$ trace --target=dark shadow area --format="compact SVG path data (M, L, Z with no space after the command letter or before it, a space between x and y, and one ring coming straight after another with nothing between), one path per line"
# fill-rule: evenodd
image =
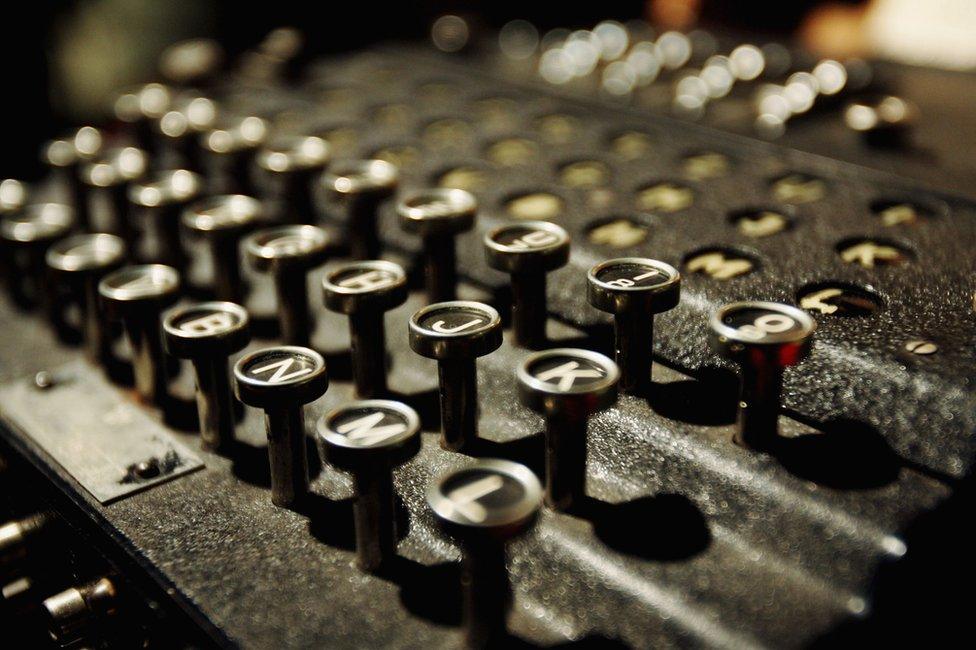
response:
M235 397L234 396L232 409L235 421L239 423L243 421L246 415L246 406Z
M62 647L54 642L47 630L50 624L50 617L46 615L46 610L34 604L30 598L37 599L38 595L33 588L13 599L4 598L0 605L0 623L5 629L13 631L20 637L19 647L40 650L55 650ZM52 586L52 593L56 593L56 586Z
M596 340L591 332L581 330L579 325L574 324L566 320L562 320L550 314L547 321L546 332L546 340L537 345L527 349L538 351L563 347L593 349L607 354L606 349L595 344ZM513 299L510 284L507 282L497 287L478 285L482 289L489 294L488 304L496 309L501 317L503 330L511 330L513 325L512 320ZM578 335L554 338L552 333L568 333L562 328L572 328L578 330ZM608 354L612 358L613 352L611 347ZM601 342L605 339L597 337Z
M395 391L391 391L389 398L403 403L414 409L420 418L422 431L440 431L440 393L438 387L430 390L408 394Z
M400 586L400 601L410 613L433 623L448 626L460 625L462 613L461 604L460 563L450 562L428 566L397 556L383 575Z
M785 469L797 476L828 487L843 489L865 489L881 487L896 480L903 464L884 439L873 427L858 421L845 419L828 422L824 427L823 433L814 433L792 438L779 438L773 453Z
M194 368L191 362L174 357L168 354L164 354L164 361L168 379L167 388L168 394L167 401L164 405L164 420L170 425L190 431L198 431L196 396L196 376Z
M613 359L614 354L614 327L612 321L600 323L587 328L586 332L587 338L586 348L601 352Z
M424 565L398 555L381 576L400 586L400 600L404 607L413 615L435 624L446 626L460 626L462 622L462 603L461 564L457 562L447 562L434 565ZM510 635L505 637L505 648L550 648L611 649L628 647L619 641L596 634L591 634L581 639L544 646Z
M591 338L585 333L581 332L580 334L564 338L552 338L550 335L543 344L536 349L543 350L555 348L571 348L592 349ZM550 324L547 329L551 334L553 320L550 319ZM609 356L613 358L612 352Z
M347 550L355 550L355 534L353 518L353 499L349 498L338 500L333 500L311 492L295 510L307 517L310 534L318 541L331 546Z
M684 496L675 494L664 494L645 497L621 504L610 504L590 498L583 501L573 513L592 521L597 537L614 550L641 558L662 561L671 561L687 559L704 551L710 543L711 537L705 518L697 506Z
M960 595L959 586L972 584L976 576L976 558L973 554L971 536L962 533L965 521L971 518L976 501L976 488L973 477L969 476L958 484L955 492L935 509L920 516L905 529L900 536L907 546L907 554L898 561L888 561L881 565L871 586L869 610L865 616L858 618L851 617L817 640L811 647L820 649L891 646L896 647L955 647L966 644L963 640L971 637L971 599Z
M164 357L164 361L166 365L168 376L171 378L179 378L182 372L183 361L180 359L165 353Z
M314 481L322 472L322 457L319 453L319 446L315 439L315 434L305 435L305 454L308 458L308 481Z
M408 289L411 293L416 292L421 292L425 290L424 266L422 253L419 250L414 252L408 253L400 252L406 257L399 262L406 272Z
M280 333L279 325L276 317L257 314L259 315L250 314L250 326L253 337L257 339L277 339Z
M545 469L545 440L542 432L530 436L503 442L494 441L482 438L478 438L470 451L465 452L472 456L482 458L502 458L520 463L530 468L540 479L544 481Z
M310 435L306 435L305 441L306 445L306 451L308 467L309 480L313 481L320 475L322 468L322 462L317 442L314 434Z
M109 380L124 387L131 387L134 383L134 376L132 366L128 361L127 361L114 356L102 362L102 367Z
M330 380L339 381L351 381L352 377L352 362L351 353L348 349L340 352L323 353L329 373ZM313 348L315 347L313 342Z
M226 456L232 459L232 473L241 480L247 483L261 487L270 488L270 468L266 445L256 446L237 440ZM309 435L305 438L309 478L313 482L321 472L322 462L314 437Z
M28 280L30 272L23 269L11 262L4 270L4 284L7 291L10 304L22 312L31 312L40 307L39 293L41 289L36 287Z
M84 340L81 322L81 311L75 303L71 301L71 296L62 291L57 291L49 320L58 340L67 345L80 345Z
M394 514L396 522L397 537L399 542L407 537L410 531L410 515L409 510L398 493L394 493Z
M163 421L169 426L178 430L186 432L199 432L199 424L197 407L195 399L181 395L170 395L167 400L163 408Z
M730 424L736 422L738 385L736 377L731 373L705 370L698 380L689 379L665 383L655 383L647 402L654 411L666 418L692 424L708 426L717 426Z
M232 472L234 476L248 484L266 488L270 488L270 470L266 445L255 446L236 440L228 455L232 460Z
M498 311L502 321L502 327L505 329L510 329L512 325L512 311L513 301L512 292L509 284L505 283L499 286L489 289L490 295L491 305Z
M210 285L208 285L186 282L184 285L184 294L188 297L198 301L205 301L216 300L213 290Z

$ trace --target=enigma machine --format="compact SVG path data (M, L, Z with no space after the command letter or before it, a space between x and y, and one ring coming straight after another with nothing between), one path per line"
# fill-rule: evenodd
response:
M112 114L37 146L47 175L35 183L9 178L0 185L3 296L0 300L0 648L484 648L846 647L960 633L972 570L970 475L976 458L976 170L972 124L924 111L926 99L974 96L969 75L871 59L821 57L790 41L609 20L576 29L541 29L519 19L489 30L450 14L436 21L428 39L384 41L359 49L305 58L297 30L281 28L239 55L225 56L215 40L186 40L165 50L157 76L105 99Z

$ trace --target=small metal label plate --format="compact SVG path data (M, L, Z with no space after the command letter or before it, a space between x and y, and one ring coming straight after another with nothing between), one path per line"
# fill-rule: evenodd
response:
M202 468L204 462L176 440L165 427L153 419L137 405L127 400L118 389L109 384L97 369L78 361L50 371L51 384L39 389L33 378L0 385L0 412L5 422L31 439L45 451L103 505Z

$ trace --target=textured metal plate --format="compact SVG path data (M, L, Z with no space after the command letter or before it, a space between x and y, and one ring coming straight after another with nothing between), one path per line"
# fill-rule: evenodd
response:
M80 360L56 369L49 374L53 383L40 389L33 379L10 382L0 387L0 414L45 451L103 505L202 468L204 463L170 435L167 430L103 379L101 373Z

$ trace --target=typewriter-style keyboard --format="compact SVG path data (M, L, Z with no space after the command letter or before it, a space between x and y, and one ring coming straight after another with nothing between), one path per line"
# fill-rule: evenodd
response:
M448 55L415 45L391 45L312 63L297 76L256 74L260 56L195 88L149 84L118 97L115 118L45 146L52 179L36 187L3 181L4 300L0 346L5 456L29 461L3 477L27 476L44 496L40 524L19 504L0 538L3 580L34 579L25 596L5 595L5 614L42 617L62 641L86 634L102 645L194 628L198 643L255 647L451 647L465 644L774 647L807 645L872 616L877 574L907 554L906 528L949 496L973 459L976 206L880 171L729 133L619 102L621 84L651 96L631 70L600 63L602 88L561 80L558 57L521 67L503 54ZM90 537L104 558L70 560L71 570L38 579L50 553ZM691 81L660 99L694 111L715 109ZM720 84L717 59L692 77ZM154 607L117 605L134 594Z

